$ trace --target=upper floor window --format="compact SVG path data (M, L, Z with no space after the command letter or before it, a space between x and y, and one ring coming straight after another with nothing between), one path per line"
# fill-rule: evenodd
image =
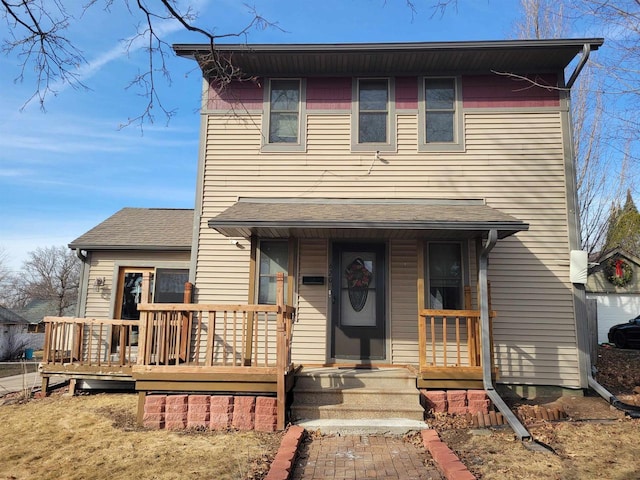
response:
M388 136L388 104L389 96L387 80L374 80L359 80L359 120L358 143L386 143Z
M368 150L380 150L387 151L395 149L394 113L393 108L393 83L388 79L358 79L354 84L354 103L352 119L353 136L352 149L361 151Z
M460 109L458 79L448 77L435 77L433 78L425 78L421 93L420 132L420 144L423 150L460 150L464 149L462 134L462 117Z
M300 95L300 82L297 80L272 80L270 83L270 107L269 130L269 143L299 143Z

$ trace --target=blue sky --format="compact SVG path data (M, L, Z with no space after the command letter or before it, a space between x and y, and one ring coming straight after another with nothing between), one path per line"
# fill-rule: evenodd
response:
M199 133L199 112L201 78L193 62L172 56L167 63L172 75L171 84L161 81L159 86L163 104L178 112L168 125L159 111L154 124L120 129L119 125L140 113L144 103L136 91L125 89L133 76L146 65L145 53L140 49L125 53L119 41L131 36L140 17L135 18L117 4L108 13L98 5L71 25L68 37L79 44L88 62L78 73L90 91L59 86L57 96L48 98L44 114L36 101L21 109L34 90L33 78L26 76L22 83L13 81L19 72L16 56L0 56L0 245L8 256L8 265L17 271L29 252L38 247L67 244L124 206L193 208ZM513 22L519 13L519 0L458 0L458 9L432 17L431 0L414 0L418 10L413 16L404 0L255 0L251 3L260 14L281 27L249 31L244 41L251 43L318 43L480 40L514 38ZM215 27L218 34L241 31L253 17L241 0L201 0L189 2L201 13L200 25ZM203 39L170 23L161 23L164 39L167 43L201 43Z

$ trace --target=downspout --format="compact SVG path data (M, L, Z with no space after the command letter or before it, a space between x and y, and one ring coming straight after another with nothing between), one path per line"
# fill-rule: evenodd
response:
M481 332L481 343L483 386L489 398L502 414L520 440L531 440L531 435L514 414L497 392L492 382L492 360L491 356L489 312L488 293L488 256L490 252L496 244L498 239L497 230L491 229L488 234L488 238L486 243L480 252L479 261L478 281L479 285L479 297Z
M585 43L583 47L582 55L579 62L571 76L565 86L565 87L569 91L577 79L583 68L586 64L589 58L591 49L591 44Z
M587 381L590 388L591 388L611 405L617 409L623 411L624 413L632 418L640 418L640 407L633 405L627 404L621 401L603 386L597 382L593 376L592 371L593 367L590 363L590 355L589 358L589 365L587 369ZM570 90L589 59L591 48L591 44L584 44L581 58L573 73L566 84L567 90Z
M587 375L589 386L597 393L606 400L614 407L622 411L630 417L636 419L640 418L640 406L627 404L619 400L616 396L612 394L604 387L595 380L590 371Z
M77 317L84 316L81 312L85 303L86 299L86 295L88 279L86 278L87 274L86 265L88 261L88 256L78 247L75 251L77 256L81 262L80 281L78 291L78 300L76 304L75 315Z

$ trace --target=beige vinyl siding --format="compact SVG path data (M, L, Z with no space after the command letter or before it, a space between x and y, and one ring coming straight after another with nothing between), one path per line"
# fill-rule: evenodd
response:
M390 242L389 249L390 280L389 284L390 296L390 329L392 341L390 362L397 364L418 364L418 347L417 342L418 334L417 273L418 269L417 262L417 241L413 240L403 241L395 240Z
M397 114L398 152L381 152L379 161L369 152L351 153L350 114L307 114L307 153L260 153L260 115L208 116L208 123L202 218L196 276L199 301L241 302L247 299L250 248L247 241L240 239L240 249L208 227L207 221L242 197L463 198L484 198L488 205L530 224L530 230L500 241L491 254L489 272L493 296L493 307L498 313L494 328L497 357L501 380L507 382L577 386L579 382L572 290L568 277L568 241L564 154L560 112L555 109L520 111L514 109L494 112L468 110L464 114L466 152L437 153L417 152L417 115ZM411 346L411 305L416 286L410 278L416 267L403 267L413 256L409 242L391 242L389 260L391 275L391 361L399 363L417 363L412 357L418 346ZM320 309L311 309L298 316L295 335L299 338L317 338ZM472 290L475 299L475 256L470 254Z
M327 358L328 306L328 281L327 277L328 265L328 242L324 240L299 240L299 255L300 259L298 289L298 314L293 333L292 355L294 363L324 364ZM305 275L325 277L325 285L302 285L302 278Z
M161 251L153 252L127 251L92 251L89 256L89 267L86 307L84 312L80 312L80 316L95 318L109 318L116 293L118 274L118 267L134 266L139 267L143 266L152 267L161 263L174 262L178 264L175 268L187 268L190 257L190 252ZM93 286L97 278L105 278L105 284L98 292Z

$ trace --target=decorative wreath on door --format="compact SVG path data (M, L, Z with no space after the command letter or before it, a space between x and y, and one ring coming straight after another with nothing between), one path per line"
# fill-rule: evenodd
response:
M613 258L615 259L610 259L605 263L604 270L605 277L609 282L618 287L624 287L630 283L633 275L633 270L630 264L620 258Z
M363 260L358 257L349 264L345 270L349 299L352 307L356 312L360 312L365 306L368 294L369 285L372 278L372 273L367 269Z

